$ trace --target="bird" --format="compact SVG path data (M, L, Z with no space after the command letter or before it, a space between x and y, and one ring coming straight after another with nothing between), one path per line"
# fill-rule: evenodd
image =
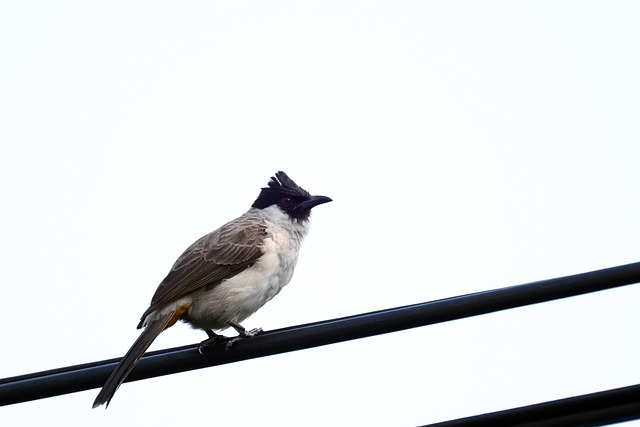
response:
M246 330L241 323L279 293L292 278L302 241L309 231L309 218L313 207L332 201L329 197L311 194L298 185L283 171L278 171L261 190L249 210L240 216L197 240L182 253L155 292L137 327L142 332L107 380L94 401L93 408L109 404L118 388L159 334L180 320L206 332L209 337L200 344L199 351L224 337L215 333L230 327L236 330L237 336L228 341L227 347L239 340L256 335L261 329Z

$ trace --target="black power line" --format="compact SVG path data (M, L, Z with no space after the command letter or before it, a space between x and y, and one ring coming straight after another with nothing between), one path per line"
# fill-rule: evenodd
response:
M628 421L640 418L640 384L616 389L527 406L428 425L422 427L484 427L493 426L528 427L561 427L584 426L599 426Z
M238 342L228 351L223 343L212 347L202 355L197 351L198 345L192 345L152 352L144 356L126 380L132 381L292 351L392 332L543 302L622 286L640 282L640 262L596 271L428 302L275 330ZM101 387L120 359L111 359L103 361L29 374L0 380L0 405L7 405Z

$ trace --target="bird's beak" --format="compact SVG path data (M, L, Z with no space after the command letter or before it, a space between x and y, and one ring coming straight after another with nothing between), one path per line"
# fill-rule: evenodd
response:
M304 210L309 210L314 207L318 205L332 201L332 199L328 197L319 195L313 195L309 200L305 201L301 204L301 208Z

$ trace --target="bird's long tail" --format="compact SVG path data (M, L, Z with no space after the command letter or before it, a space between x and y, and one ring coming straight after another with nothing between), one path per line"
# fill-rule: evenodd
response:
M131 347L107 380L93 403L93 409L103 404L108 405L119 387L152 343L163 330L173 325L182 312L178 314L176 310L156 319L147 325L139 337Z

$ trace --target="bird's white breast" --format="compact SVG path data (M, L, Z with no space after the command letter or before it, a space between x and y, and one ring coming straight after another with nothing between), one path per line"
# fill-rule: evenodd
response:
M263 254L255 264L233 277L224 281L212 289L199 291L193 294L193 305L189 310L188 321L196 327L204 329L225 329L228 321L241 322L255 312L276 295L291 279L297 262L299 250L303 239L308 231L308 223L293 221L275 205L259 211L265 223L267 232L262 244Z

